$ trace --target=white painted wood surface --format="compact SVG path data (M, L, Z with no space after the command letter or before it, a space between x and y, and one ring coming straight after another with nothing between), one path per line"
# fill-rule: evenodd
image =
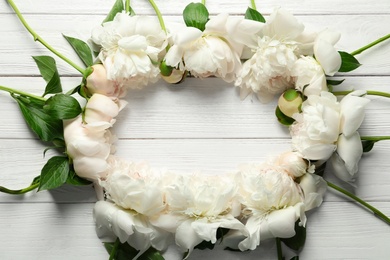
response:
M135 160L146 160L156 167L164 167L179 171L199 171L212 174L220 174L234 170L239 163L262 160L290 148L288 132L276 122L273 113L275 103L264 105L254 98L241 101L235 88L217 79L189 79L183 84L174 87L161 82L142 90L129 92L127 99L129 104L118 120L115 131L120 140L117 154ZM92 187L76 187L65 186L54 191L15 196L0 194L0 259L109 259L94 230L92 210L96 198ZM330 190L327 194L323 205L309 214L307 242L300 259L390 259L390 228L367 211ZM257 3L259 11L269 15L274 6L281 6L293 12L307 26L319 29L327 27L342 32L342 37L337 46L340 50L352 51L369 42L390 32L390 0L362 1L349 0L275 1L264 0ZM35 0L26 1L16 0L17 4L29 23L37 32L57 49L73 59L77 60L71 49L62 37L61 33L87 40L92 27L98 25L111 6L114 0L85 0L81 1ZM25 187L39 172L45 161L42 154L45 146L38 142L26 127L15 103L6 93L0 93L0 184L15 189ZM41 78L31 56L49 54L43 47L34 43L4 0L0 0L0 84L38 94L42 92L45 84ZM355 188L343 185L390 216L390 142L381 142L376 145L373 151L363 157L360 166L360 175ZM362 67L345 77L344 87L385 91L390 92L390 41L359 56ZM372 97L361 131L362 135L390 135L390 100ZM275 244L271 241L253 252L237 253L220 250L194 252L189 259L276 259ZM224 11L241 15L250 1L210 1L206 4L212 14ZM167 21L179 21L183 7L191 1L156 0ZM77 85L80 80L75 71L61 61L57 60L64 87L69 89ZM146 1L132 1L138 14L152 14L152 10ZM328 171L326 178L338 183Z

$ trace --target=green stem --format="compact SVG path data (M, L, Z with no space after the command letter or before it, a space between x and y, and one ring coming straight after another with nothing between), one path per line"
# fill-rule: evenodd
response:
M255 10L257 10L255 0L251 0L251 8Z
M38 41L54 54L66 62L77 70L82 74L84 74L84 69L83 69L76 64L60 53L51 46L38 35L28 24L13 1L14 0L7 0L7 1L11 6L14 10L19 19L24 26L30 33L33 37L34 41Z
M386 224L390 225L390 218L385 215L380 211L368 203L361 199L355 195L344 189L334 184L327 181L326 181L328 186L332 188L345 195L354 200L373 212L374 216L375 215L385 222Z
M367 95L381 96L383 97L390 98L390 93L377 91L366 91ZM341 96L346 95L350 93L354 91L353 90L351 91L338 91L332 92L335 96L339 95Z
M111 252L110 251L110 255L109 260L113 260L116 259L117 251L120 244L120 243L119 239L116 239L114 246Z
M201 2L204 6L206 4L206 0L202 0Z
M359 54L368 49L386 40L390 38L390 34L387 35L376 40L356 50L350 53L351 55L355 55Z
M280 238L276 238L277 253L278 259L279 260L284 260L283 255L281 242Z
M130 0L126 0L125 5L126 14L127 13L131 12L130 11Z
M0 186L0 192L16 195L18 195L26 193L35 189L39 187L40 183L35 183L26 188L18 190L11 190L4 187Z
M37 96L29 93L14 89L3 86L0 86L0 90L2 90L10 93L11 94L18 94L24 96L31 97L31 98L43 101L46 101L46 99L40 96Z
M155 4L154 0L149 0L149 1L153 8L158 18L160 25L163 31L164 30L166 33L166 29L165 24L160 11L156 4Z
M361 136L361 140L372 141L376 142L384 140L390 140L390 136Z

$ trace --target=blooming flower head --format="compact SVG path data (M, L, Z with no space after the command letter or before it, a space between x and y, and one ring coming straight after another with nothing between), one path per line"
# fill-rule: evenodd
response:
M301 153L304 158L311 160L327 161L337 149L337 156L342 156L341 158L332 160L334 163L341 162L346 168L351 180L357 170L357 164L362 154L362 148L359 136L357 130L360 126L364 118L364 110L369 101L368 99L361 96L365 93L357 92L353 92L346 96L339 102L335 96L328 92L321 92L320 96L312 95L302 104L302 113L294 115L295 122L290 127L293 149ZM334 171L341 179L346 179L346 176L342 177L341 171ZM337 170L345 168L337 166Z
M172 38L173 44L169 50L165 58L167 66L178 67L181 71L187 70L194 76L203 78L210 76L217 76L228 82L234 81L236 72L241 68L240 56L243 48L243 45L234 40L235 32L239 32L243 35L252 33L256 31L257 23L224 14L211 18L206 24L204 32L194 27L184 27L173 34Z
M105 68L102 64L96 64L92 66L93 71L87 78L86 82L86 86L87 90L90 95L97 94L101 94L110 97L116 98L125 96L126 92L125 89L121 88L118 83L112 80L107 79L107 72Z
M132 210L140 214L151 217L161 212L165 207L164 195L159 174L153 171L145 164L127 163L118 159L110 161L110 172L106 178L100 182L106 191L108 198L114 202L117 205L125 209Z
M300 52L300 44L307 40L303 35L304 26L300 23L289 13L282 9L277 9L270 17L262 28L258 35L257 41L248 45L252 52L252 56L244 63L242 68L238 75L235 85L240 87L243 97L251 92L256 93L261 101L266 102L270 100L275 94L279 94L283 92L287 89L293 87L293 79L291 76L291 71Z
M326 184L321 177L315 176L308 172L308 166L297 153L285 153L272 162L272 164L252 164L244 165L240 170L237 182L239 183L239 194L243 209L243 214L246 228L250 234L246 237L242 236L236 232L232 232L225 237L226 244L233 247L237 247L241 250L254 249L264 240L276 237L287 238L295 235L295 222L300 218L300 224L304 226L306 222L306 217L304 212L321 204L323 195L325 191ZM298 175L301 177L295 181L294 175Z
M166 188L166 198L168 206L166 215L163 215L152 224L175 233L176 244L181 248L183 252L191 252L195 246L204 240L215 244L217 240L217 228L227 228L237 230L241 233L245 233L243 224L234 217L239 211L239 205L235 199L237 189L233 179L228 176L207 176L207 178L195 175L179 175Z
M93 30L92 35L92 41L96 44L101 46L99 57L107 71L107 78L123 86L131 88L140 88L146 85L150 82L155 82L159 75L159 71L158 66L159 56L166 46L167 42L165 33L161 28L156 18L143 16L130 16L125 13L118 13L112 21L104 23L103 25Z

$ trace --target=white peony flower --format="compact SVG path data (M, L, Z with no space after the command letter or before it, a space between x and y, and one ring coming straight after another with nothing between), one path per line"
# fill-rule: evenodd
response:
M238 75L235 85L241 87L241 93L242 99L251 92L256 93L262 102L268 102L275 94L279 94L283 92L287 89L293 87L293 79L291 76L291 72L299 54L300 54L299 46L308 40L303 33L305 27L300 23L289 13L282 9L276 9L269 18L258 35L257 41L248 45L253 54L243 65L241 70Z
M124 13L118 13L111 22L107 22L92 31L92 41L96 44L101 46L101 50L99 58L107 70L107 78L123 86L131 88L140 88L146 85L150 82L154 82L158 79L160 72L157 64L159 60L159 56L164 50L167 44L166 34L161 28L156 17L134 16Z
M206 24L204 32L194 27L184 27L174 32L172 38L173 44L165 56L166 64L173 67L176 67L183 71L188 70L192 75L202 78L212 76L217 76L228 82L232 82L241 66L240 56L244 45L235 40L237 33L240 33L242 42L246 38L250 38L250 35L259 30L259 23L241 18L236 17L232 17L226 14L219 14L218 16L211 18Z
M121 88L117 82L107 79L107 72L105 68L102 64L96 64L92 66L93 72L87 77L86 82L86 86L88 93L92 95L96 93L104 95L110 97L122 97L126 95L125 89Z
M291 72L291 76L295 78L295 88L301 92L306 96L313 95L319 95L323 91L328 91L325 74L321 66L313 57L307 56L301 56L295 63L293 67Z
M191 253L195 246L204 240L215 244L217 240L217 228L224 228L237 230L241 233L246 234L244 225L234 217L241 211L239 205L235 199L236 191L236 186L232 179L228 176L207 176L207 178L200 178L200 176L180 175L166 188L166 199L168 206L168 210L166 214L160 216L153 224L164 229L175 233L176 244L180 247L182 251Z
M359 136L357 130L360 126L364 118L364 110L370 99L361 96L365 93L357 91L346 95L339 103L334 95L328 92L322 92L320 96L311 95L302 105L302 113L294 115L295 122L290 127L293 149L301 153L305 159L327 161L337 149L337 154L331 161L335 169L335 174L344 180L353 178L357 171L357 165L362 154L362 150ZM347 169L347 174L341 171ZM349 178L344 177L348 174Z
M127 243L134 248L140 251L134 259L135 259L144 253L148 248L152 246L160 251L165 250L172 241L173 238L171 234L155 227L151 225L147 217L132 210L127 210L106 201L98 201L95 205L93 213L96 226L97 235L104 240L109 241L115 241L116 237L118 237L121 243Z
M295 223L299 218L302 225L305 225L306 221L305 211L320 205L322 201L322 197L325 191L326 184L321 177L315 176L307 172L307 166L302 168L301 162L297 162L295 157L291 162L289 158L285 158L286 155L282 155L278 160L283 163L279 165L260 164L246 165L241 169L239 177L237 181L240 187L239 192L243 209L243 213L246 218L245 226L249 232L249 236L245 238L234 232L225 236L226 244L233 247L237 247L243 251L248 249L253 250L264 240L275 237L288 238L295 235ZM300 180L306 180L303 186L295 182L292 176L293 174L286 171L291 168L294 173L298 169L303 169Z
M116 160L110 161L110 174L99 183L106 191L108 199L112 200L117 205L125 209L131 210L148 217L152 217L164 210L165 206L165 202L161 178L160 175L153 171L145 164L128 163L118 159Z

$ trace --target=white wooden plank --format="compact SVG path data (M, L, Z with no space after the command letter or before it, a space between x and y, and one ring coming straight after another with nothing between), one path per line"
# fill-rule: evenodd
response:
M40 259L82 259L107 260L108 256L95 233L92 215L93 204L88 203L72 204L61 204L41 203L17 205L18 204L0 204L0 258L5 260ZM340 203L328 202L318 209L314 210L309 216L307 227L307 240L306 245L300 255L300 259L386 259L390 253L388 245L390 234L386 225L366 211L350 203ZM276 251L274 244L270 241L255 251L243 253L224 251L222 249L201 251L195 250L189 259L260 259L275 259ZM390 202L382 202L375 205L383 209L385 213L390 214ZM171 257L166 260L173 260Z
M386 0L380 0L376 1L374 6L370 1L362 1L346 0L341 2L336 0L323 1L317 0L310 1L300 0L293 1L285 0L281 0L277 2L269 0L256 1L258 10L266 15L271 12L275 7L280 6L298 14L342 14L349 13L355 14L388 13L390 9L390 3ZM82 13L87 15L93 13L106 14L110 9L115 0L85 0L81 1L73 0L69 0L65 2L61 1L39 0L30 1L14 0L23 13L29 13L68 14ZM234 1L207 1L206 5L211 13L217 13L221 11L232 13L244 13L248 5L250 5L250 1L232 0ZM194 1L188 0L181 1L169 0L155 1L163 14L180 14L186 5ZM131 1L131 4L136 12L140 14L153 14L153 10L150 6L147 1ZM0 4L0 12L9 13L11 9L4 0Z
M386 26L382 26L382 24L390 24L390 14L381 14L379 15L332 15L326 16L326 19L320 19L316 16L310 15L298 16L296 17L308 27L316 31L320 31L326 28L341 32L342 37L336 47L341 50L351 52L389 33ZM0 24L6 24L8 25L0 28L0 55L2 58L0 61L0 75L38 75L38 70L31 56L42 55L49 55L50 53L37 43L34 43L31 36L26 32L14 14L5 14L0 16ZM92 28L100 24L104 16L100 15L77 15L69 14L67 15L26 15L26 19L35 30L49 43L55 48L66 56L77 63L81 64L71 48L61 34L88 40ZM350 75L390 75L390 71L386 68L390 67L390 62L387 58L390 52L390 45L387 43L383 43L380 48L376 48L360 55L359 58L364 65L364 67L350 73ZM60 74L66 74L79 75L75 70L61 60L58 63ZM178 21L182 19L174 16L168 16L164 19L169 23L171 21Z
M277 123L274 113L276 102L265 104L260 103L256 98L251 98L241 101L238 94L237 89L219 79L200 80L196 79L187 79L183 84L170 86L161 81L142 90L130 91L125 99L130 103L121 113L114 128L115 132L119 138L256 138L289 138L287 129ZM0 92L0 138L34 138L26 127L16 103L6 92ZM389 99L371 96L372 101L367 108L367 116L361 128L361 135L384 135L389 134ZM388 91L389 77L350 77L342 84L347 88L351 88L384 91ZM0 79L0 85L12 87L39 95L43 92L45 84L41 78L22 78L9 77ZM65 91L79 85L80 78L62 78Z

